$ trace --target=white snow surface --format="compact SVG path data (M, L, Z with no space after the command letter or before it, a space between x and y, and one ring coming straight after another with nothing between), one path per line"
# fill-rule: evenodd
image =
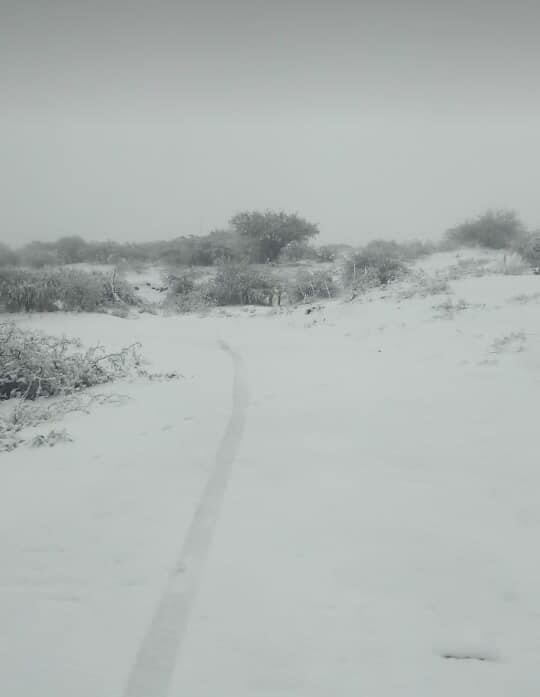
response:
M323 303L316 311L232 310L206 316L116 318L104 315L55 314L15 318L22 325L118 347L138 340L157 371L178 370L184 378L169 382L125 381L106 388L131 397L127 404L98 406L89 414L73 414L61 421L75 441L52 448L21 448L0 457L0 696L19 697L142 697L128 682L135 671L147 671L145 697L456 697L536 697L540 692L540 562L537 550L540 527L537 406L540 383L539 278L494 276L451 282L452 299L465 301L456 312L440 312L447 295L401 299L396 291L374 292L360 301ZM152 664L141 663L140 649L148 640L157 656L170 652L173 632L151 633L162 598L185 592L173 580L179 561L189 570L195 564L187 614L177 617L174 603L166 623L184 622L170 676L164 681ZM182 557L209 479L221 465L222 435L233 427L236 440L215 520L203 522L214 534ZM220 342L232 348L241 363L247 392L245 423L235 424L235 365Z

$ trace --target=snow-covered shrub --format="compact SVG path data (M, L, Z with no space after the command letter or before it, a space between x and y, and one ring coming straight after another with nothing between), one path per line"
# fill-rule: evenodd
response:
M215 300L209 295L208 283L202 283L191 290L183 293L175 293L170 291L164 304L164 308L170 311L183 313L198 312L204 312L216 305Z
M395 243L376 242L371 243L348 258L344 266L344 280L356 290L362 291L371 287L384 286L405 276L408 271L407 267L402 258L400 247Z
M188 271L178 271L168 276L168 287L166 300L164 306L167 309L177 312L195 312L204 311L216 303L209 297L208 284L191 270Z
M445 237L448 242L457 246L483 247L493 249L510 249L526 237L525 228L515 211L501 210L499 211L488 211L484 214L474 219L466 221L447 231Z
M276 285L276 279L268 272L263 272L247 264L226 263L221 264L215 277L206 285L204 290L210 302L218 306L237 305L265 305L270 304L273 290Z
M134 375L149 379L171 379L179 377L175 374L159 375L150 373L144 368L137 344L109 354L101 345L84 350L78 340L48 336L39 332L20 329L13 323L0 323L0 398L3 402L0 412L0 452L9 451L28 441L22 434L24 429L37 426L44 422L57 420L69 413L77 411L87 412L94 403L121 403L126 400L120 396L86 391L85 388L104 384ZM54 444L63 439L50 434L40 444Z
M540 267L540 231L529 235L526 239L522 241L516 246L516 250L527 263L534 268Z
M84 350L78 340L46 335L40 332L24 330L9 322L1 322L0 327L0 400L18 396L31 399L41 396L64 395L90 386L104 384L123 377L140 368L142 362L137 345L131 346L114 353L109 353L100 345Z
M290 294L293 301L298 302L310 302L315 299L324 298L334 298L338 293L338 289L331 272L320 270L304 270L299 272L290 287Z
M0 305L10 312L37 312L63 310L93 312L118 304L134 305L138 302L135 293L129 284L115 273L110 276L99 272L91 272L70 268L57 268L40 270L16 268L0 269Z

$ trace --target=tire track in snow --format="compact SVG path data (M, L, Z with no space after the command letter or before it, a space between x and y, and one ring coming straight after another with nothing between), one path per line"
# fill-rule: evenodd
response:
M231 357L233 364L233 398L232 409L228 424L217 450L214 469L208 481L186 537L177 563L172 571L150 626L143 640L128 679L124 697L167 697L171 681L196 595L200 585L213 536L218 520L227 484L231 474L232 465L244 432L248 399L248 390L243 361L225 342L220 341L218 346Z

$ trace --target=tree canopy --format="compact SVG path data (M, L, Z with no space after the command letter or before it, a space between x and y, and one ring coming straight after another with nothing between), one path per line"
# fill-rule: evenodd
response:
M247 241L252 261L259 262L273 261L277 259L281 251L289 244L293 242L303 242L319 234L318 226L295 214L288 214L282 211L278 212L269 211L261 212L254 211L237 213L230 221L231 228Z

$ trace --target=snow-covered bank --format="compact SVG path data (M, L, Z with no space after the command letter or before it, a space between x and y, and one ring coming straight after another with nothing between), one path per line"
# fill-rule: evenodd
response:
M433 318L422 300L391 306L376 300L369 304L327 309L324 322L293 334L277 350L268 334L257 336L257 350L244 346L257 396L205 580L171 694L304 695L533 695L538 691L536 664L540 644L536 611L540 566L533 552L538 531L535 386L538 382L539 341L531 336L526 351L492 353L492 339L532 324L535 315L484 309L466 311L452 320Z
M121 697L205 486L231 407L231 364L217 344L222 338L243 357L250 394L245 431L233 468L216 534L180 652L170 695L197 697L339 696L490 697L538 695L540 561L534 555L540 524L536 397L540 380L537 276L491 276L450 282L450 294L403 299L398 292L373 292L358 302L331 302L307 315L303 308L285 312L232 310L206 318L141 316L130 321L107 316L53 315L19 319L23 324L117 347L139 340L156 370L178 370L185 378L166 383L129 382L109 387L132 398L126 405L100 407L88 415L71 415L65 423L75 442L48 450L19 449L0 458L0 530L3 558L0 580L0 693L16 697L109 697Z

